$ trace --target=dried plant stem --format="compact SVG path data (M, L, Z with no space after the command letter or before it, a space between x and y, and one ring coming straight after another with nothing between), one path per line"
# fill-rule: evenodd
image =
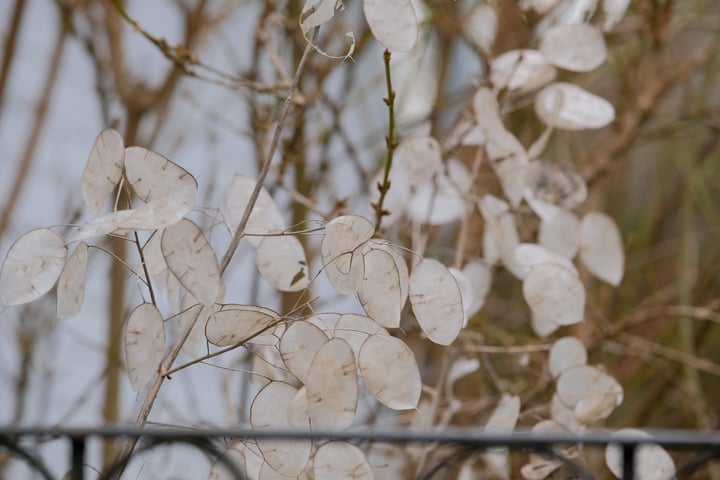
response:
M696 320L704 320L720 324L720 314L709 307L696 306L690 305L663 305L656 307L638 311L629 318L626 326L634 326L652 320L661 319L666 316L678 316L692 318Z
M58 83L57 78L65 47L68 31L65 23L61 22L58 28L57 36L53 42L54 47L50 57L50 63L43 87L41 96L35 108L35 115L33 123L30 127L30 132L21 157L18 170L0 216L0 237L8 226L13 212L32 165L36 149L43 131L51 98L55 88Z
M310 43L309 42L304 51L293 78L292 85L284 102L282 108L274 133L272 141L263 163L256 183L240 222L226 251L221 261L220 266L221 275L225 272L243 236L247 223L256 203L271 165L276 150L279 143L281 133L290 110L294 104L293 100L296 92L299 81L312 48L312 44L316 41L317 33L317 28Z
M496 354L515 354L519 355L538 352L546 352L551 350L552 344L548 343L548 344L522 345L514 346L502 346L480 345L474 345L460 348L463 353L473 353Z
M457 234L457 240L455 250L454 267L458 269L462 269L468 237L470 230L470 216L463 216L461 220L460 227ZM479 149L475 155L470 175L470 185L474 185L478 177L480 166L484 158L483 149ZM471 198L465 197L466 208L472 209L473 200Z
M150 412L166 376L165 372L169 370L173 362L178 355L196 322L201 310L201 308L192 320L188 322L168 354L161 364L156 374L152 385L144 401L136 420L136 425L145 425ZM125 469L139 438L132 438L126 442L116 461L116 467L113 474L110 479L119 480Z
M148 271L142 246L141 246L137 232L137 231L134 232L134 240L145 276L145 282L148 288L151 299L152 305L157 305L156 298L154 292L150 275Z
M250 337L245 338L236 344L194 359L163 372L164 377L168 377L184 369L196 364L205 362L211 359L225 354L236 349L256 337L264 334L273 329L281 322L279 321L270 325L264 330Z
M658 356L684 365L696 370L701 371L720 377L720 365L708 359L688 354L679 350L666 347L655 342L650 341L638 336L623 333L618 336L618 340L623 344L641 352Z
M680 217L682 236L678 281L679 299L681 303L689 305L692 301L692 293L697 280L699 255L696 235L694 229L694 216L692 194L692 176L691 171L686 171L685 178L685 190L682 200ZM687 390L692 394L694 400L691 404L698 422L698 427L702 429L712 429L712 423L708 414L709 410L704 398L698 369L684 362L682 370ZM689 358L695 358L695 331L693 318L687 316L683 316L678 319L678 326L679 350Z
M126 272L124 266L119 262L112 262L109 275L110 283L110 292L108 304L108 320L106 362L106 379L104 387L104 398L102 410L102 419L105 424L117 424L120 419L120 404L121 380L124 373L122 355L122 334L125 317ZM113 439L103 439L103 463L106 467L111 464L116 457L118 450L118 442ZM111 236L108 247L116 258L126 258L127 247L126 242Z
M440 364L438 368L439 372L435 385L432 390L431 401L425 413L427 420L438 429L444 428L448 425L436 425L435 422L439 409L444 390L443 386L445 385L450 365L448 355L440 355ZM416 460L415 473L415 477L418 477L424 468L429 455L438 445L431 443L419 450Z
M17 39L23 15L27 2L24 0L16 0L12 13L9 19L8 31L3 47L2 64L0 67L0 112L2 110L5 88L16 49Z
M694 52L677 65L671 66L658 66L656 75L650 76L648 81L637 88L638 94L632 105L619 119L617 132L606 142L606 147L596 155L596 159L588 170L584 174L588 188L592 186L612 169L615 161L622 158L622 154L632 146L637 137L638 133L650 117L662 97L669 92L672 88L685 80L712 57L717 47L713 42Z
M395 134L395 116L394 105L396 96L392 86L391 69L391 52L386 49L383 55L385 70L385 74L388 97L383 99L388 107L388 114L389 118L388 133L385 139L387 148L387 156L383 174L383 181L377 185L380 196L377 203L372 204L375 210L376 220L375 233L377 234L380 230L383 216L390 214L383 207L386 196L390 188L391 183L389 178L392 166L394 152L398 143Z
M263 164L257 181L240 223L221 261L221 273L225 272L238 246L250 216L255 205L270 167L275 151L278 145L283 127L293 103L293 99L299 81L312 49L310 42L306 47L297 68L293 79L293 83L283 105L274 134L272 143ZM145 425L161 387L167 375L172 369L172 365L177 357L196 322L200 314L200 309L197 314L185 325L177 340L161 364L136 419L136 424ZM138 437L127 441L117 460L118 466L114 471L111 479L119 479L125 469L131 455L138 441ZM313 36L317 37L317 28Z

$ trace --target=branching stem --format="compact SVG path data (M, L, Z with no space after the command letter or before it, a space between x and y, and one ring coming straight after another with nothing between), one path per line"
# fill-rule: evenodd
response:
M151 278L148 271L142 247L140 243L139 238L137 231L134 231L134 242L138 251L142 267L144 272L146 282L151 299L152 305L157 305L153 287L152 286Z
M317 27L313 35L313 40L307 44L293 78L291 87L285 100L276 126L271 144L258 176L258 178L245 210L242 218L224 255L220 264L220 271L222 275L227 268L242 238L250 216L259 196L260 192L263 187L264 181L270 169L271 163L280 140L280 136L286 120L289 113L294 104L293 100L299 81L312 49L312 44L316 41L318 30Z
M225 272L242 238L251 213L257 201L265 179L269 171L271 162L279 142L281 133L291 108L294 104L293 100L299 81L312 49L312 41L306 47L296 70L291 87L283 105L275 130L271 145L263 164L253 191L240 223L222 259L220 267L221 274ZM202 309L199 309L197 313L183 328L177 340L159 367L154 379L136 419L136 425L146 425L150 412L168 372L170 372L173 364L199 317ZM112 479L119 479L123 472L138 441L138 438L132 438L126 443L118 459L118 467L114 472ZM313 35L315 42L318 32L317 27Z

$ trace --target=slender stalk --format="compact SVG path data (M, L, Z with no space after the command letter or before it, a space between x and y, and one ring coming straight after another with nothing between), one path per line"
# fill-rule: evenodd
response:
M4 94L7 81L16 49L18 35L22 21L22 17L27 3L25 0L16 0L12 14L9 19L9 23L3 48L2 63L0 67L0 112L2 110Z
M66 44L68 29L64 22L59 23L57 35L53 42L54 47L50 57L50 64L40 98L35 108L35 115L19 164L19 168L14 180L0 217L0 236L9 225L11 217L21 193L35 157L35 153L40 141L41 135L44 130L45 123L52 96L58 81L59 70Z
M235 344L199 357L163 372L164 376L168 377L184 369L196 364L201 363L234 350L256 337L267 333L270 329L274 329L282 320L274 322L265 329L242 340Z
M679 258L678 293L680 304L692 304L693 290L695 286L698 272L697 264L699 260L699 253L697 249L697 241L695 233L694 214L691 191L694 182L692 171L688 170L685 177L684 193L680 208L681 236L681 250ZM707 407L705 403L699 373L697 366L689 363L683 363L682 371L686 387L691 394L695 397L692 406L695 412L699 428L703 429L712 428L712 422L708 420ZM677 328L678 332L679 350L689 358L695 358L695 332L694 321L691 317L683 316L678 319Z
M269 325L263 330L253 334L241 340L235 344L224 348L220 350L206 354L163 372L164 376L169 377L169 376L193 365L204 362L211 359L222 355L244 345L248 342L257 337L266 334L271 329L277 327L280 323L288 321L295 315L303 309L310 306L318 298L314 298L300 306L297 306L276 321Z
M121 400L120 396L122 379L124 372L122 355L123 345L123 329L126 317L125 298L127 288L126 275L122 264L116 261L111 263L110 272L110 285L108 314L106 378L102 416L105 424L117 424L120 420ZM113 463L120 449L119 441L107 438L103 440L103 465L106 469ZM131 113L128 108L128 120L124 137L126 144L133 145L136 141L141 114ZM127 241L118 237L109 237L108 247L115 257L124 261L127 257ZM131 192L126 182L121 182L117 188L116 204L115 208L131 208Z
M137 231L134 231L134 242L138 251L141 263L144 273L146 282L145 282L148 288L151 299L152 305L157 305L156 299L152 285L152 283L147 267L142 247L140 243L139 238Z
M387 150L387 156L383 176L383 181L377 185L380 197L377 203L372 204L375 210L376 219L375 234L380 231L383 216L387 215L391 213L383 208L384 202L391 185L390 178L389 178L392 166L394 152L398 143L395 134L395 113L394 109L396 94L392 87L391 68L391 52L386 49L383 55L385 70L385 74L388 96L383 99L388 107L388 114L389 118L388 133L385 139Z
M304 51L294 76L291 87L283 104L282 108L269 150L259 173L258 178L242 218L222 259L220 265L221 275L225 272L243 236L247 223L256 203L271 165L273 157L279 143L281 133L288 115L292 106L294 105L293 100L302 73L312 48L312 44L316 41L318 31L316 27L312 41L308 43Z

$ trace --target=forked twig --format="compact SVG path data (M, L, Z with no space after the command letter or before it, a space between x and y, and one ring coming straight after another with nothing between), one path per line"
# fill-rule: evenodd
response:
M293 78L291 87L285 100L277 123L269 150L259 173L257 181L244 212L242 218L222 259L220 265L220 271L222 275L227 268L242 238L250 216L259 196L260 192L263 187L264 181L270 169L271 163L279 142L281 133L285 122L290 110L294 104L293 100L299 81L312 48L312 42L309 42L304 51ZM316 27L313 37L313 42L316 40L318 32Z

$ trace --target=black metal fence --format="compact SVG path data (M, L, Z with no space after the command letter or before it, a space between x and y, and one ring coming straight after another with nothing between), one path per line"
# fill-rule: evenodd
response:
M375 442L385 444L426 444L452 446L467 455L500 447L543 454L564 464L575 478L586 480L597 478L574 459L559 453L556 447L565 445L594 446L616 445L622 452L622 480L636 480L638 449L644 445L657 444L670 451L692 452L690 459L676 469L676 473L668 479L690 478L695 472L704 471L703 478L718 478L720 474L720 431L706 433L681 430L650 430L651 437L636 435L615 436L610 432L591 432L583 434L540 434L528 432L494 433L463 429L448 429L438 432L428 432L404 430L375 430L335 432L269 431L242 429L210 429L198 430L171 428L104 427L83 429L0 427L0 450L24 462L37 478L48 480L55 478L27 441L63 439L69 443L68 474L65 478L72 480L85 480L87 442L93 438L141 439L135 454L160 445L181 444L192 446L225 466L234 478L246 479L245 473L225 453L225 443L230 439L244 440L263 439L286 439L339 440L360 444ZM117 465L103 472L99 477L111 476ZM431 478L444 478L441 472L436 472ZM665 480L647 477L642 480Z

